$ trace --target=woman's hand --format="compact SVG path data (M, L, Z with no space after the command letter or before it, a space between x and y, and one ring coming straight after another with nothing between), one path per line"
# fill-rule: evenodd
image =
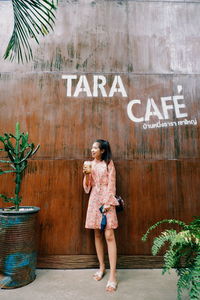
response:
M104 205L103 212L105 212L105 213L109 211L111 207L111 205Z
M83 173L86 175L91 173L91 162L89 161L85 161L83 165Z
M86 176L87 175L91 173L91 171L87 166L83 166L83 172Z

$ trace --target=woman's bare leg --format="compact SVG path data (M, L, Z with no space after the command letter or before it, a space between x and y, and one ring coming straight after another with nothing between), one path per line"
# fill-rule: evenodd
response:
M114 230L112 229L106 229L105 232L105 236L107 244L108 249L108 253L110 266L110 272L109 281L116 282L116 270L117 254L117 250L115 237ZM111 287L110 291L114 290Z
M95 245L98 259L99 263L99 268L101 272L104 272L105 270L104 253L104 252L103 235L101 233L99 229L95 229L94 231L95 237ZM99 279L97 278L96 278L97 280Z

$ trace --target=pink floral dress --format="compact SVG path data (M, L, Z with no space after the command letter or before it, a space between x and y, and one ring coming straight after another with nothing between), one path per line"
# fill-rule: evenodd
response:
M88 206L85 227L91 229L101 229L100 223L101 224L102 215L99 209L101 206L106 204L112 206L107 213L106 211L107 220L107 224L106 229L114 229L118 227L118 223L115 206L118 205L118 201L114 198L116 191L116 174L114 164L112 160L110 162L107 167L106 161L101 161L94 159L92 162L91 174L89 174L89 183L87 187L86 183L86 179L84 176L83 185L84 189L86 193L89 193L91 189Z

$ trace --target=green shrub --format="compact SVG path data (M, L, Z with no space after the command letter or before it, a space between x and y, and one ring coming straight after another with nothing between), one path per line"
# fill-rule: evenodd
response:
M168 272L171 268L175 268L178 276L177 289L177 296L178 300L182 300L182 295L184 290L188 290L189 294L191 300L200 300L200 217L194 217L194 220L188 224L188 225L181 221L172 219L170 220L163 220L158 222L150 227L142 238L145 242L148 236L151 231L163 223L176 224L180 226L181 230L169 229L164 231L157 237L153 239L152 254L157 255L162 246L167 243L167 249L164 255L163 275L167 270Z
M4 164L11 168L4 170L0 169L0 175L8 173L15 173L15 197L7 197L6 195L0 194L0 197L6 202L11 202L14 206L15 210L19 210L19 206L23 198L19 196L21 185L23 175L28 163L28 159L34 155L39 148L41 146L39 145L35 148L34 144L27 141L29 137L28 133L20 133L20 127L19 123L16 123L16 130L15 135L6 133L2 136L0 136L0 141L4 146L0 150L6 152L7 156L9 160L0 160L0 163Z

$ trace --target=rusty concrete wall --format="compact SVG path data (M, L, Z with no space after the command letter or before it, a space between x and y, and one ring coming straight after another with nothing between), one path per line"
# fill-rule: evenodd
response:
M110 140L118 175L117 180L118 192L126 199L127 209L123 216L119 216L120 227L117 234L119 253L127 255L142 255L150 253L150 244L141 243L141 236L152 223L163 218L179 218L188 221L199 212L199 184L200 166L199 157L200 141L199 137L200 107L199 91L200 83L200 18L200 1L90 1L82 0L78 1L60 1L55 29L50 35L40 41L40 46L34 45L34 59L31 63L20 65L0 60L0 132L13 130L15 122L19 120L24 131L28 130L33 141L42 145L36 157L31 163L23 183L24 203L41 206L40 221L41 236L40 255L93 254L94 248L91 233L84 229L85 214L87 206L87 199L82 190L82 163L90 154L90 146L95 139L100 137ZM0 2L0 39L2 43L0 53L1 57L12 28L12 13L9 1ZM78 82L83 74L87 80L92 97L84 91L73 97ZM94 79L96 75L105 77L105 97L98 88L97 98L94 93ZM126 95L119 91L108 98L115 76L120 76ZM13 184L11 176L1 177L1 191L6 193ZM62 79L62 75L78 75L73 81L71 96L67 96L67 80ZM138 123L130 116L141 119ZM140 100L131 104L131 100Z

